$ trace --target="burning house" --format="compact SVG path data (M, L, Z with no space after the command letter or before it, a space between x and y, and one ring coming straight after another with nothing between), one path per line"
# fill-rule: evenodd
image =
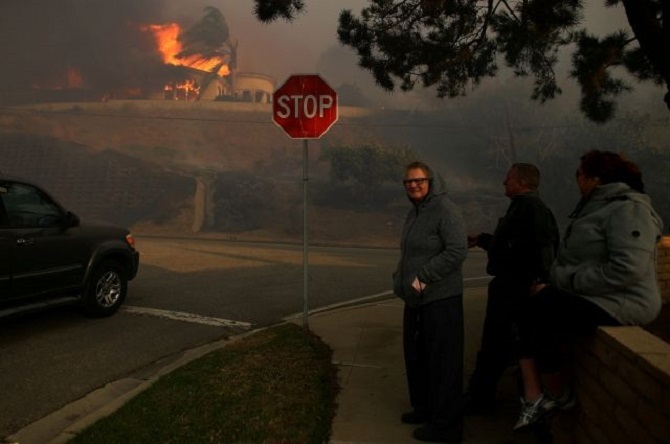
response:
M163 86L164 98L170 100L207 100L238 101L262 103L268 103L274 90L275 82L271 77L255 73L241 73L236 71L237 59L237 44L231 44L228 39L222 43L217 51L205 51L208 55L194 51L185 51L183 40L188 40L182 36L187 35L177 23L171 23L166 25L151 25L145 29L150 31L154 36L158 49L165 64L183 68L185 78L181 80L174 80Z
M275 78L257 73L232 72L224 76L213 76L207 72L192 68L183 67L180 71L182 80L175 80L167 83L163 86L161 91L155 90L150 93L147 98L152 99L157 99L191 101L222 101L260 103L270 103L276 84Z
M0 90L0 104L128 99L140 99L192 101L204 100L260 102L268 102L274 89L275 80L262 74L237 72L237 42L231 41L227 24L221 12L213 7L207 7L201 20L186 28L173 21L157 23L149 19L152 15L161 16L157 11L129 0L119 0L128 7L109 10L104 21L96 21L95 25L71 18L86 15L86 10L70 15L60 9L52 11L45 1L44 8L34 11L13 3L6 12L13 18L0 32L0 37L7 35L6 40L35 45L20 51L18 47L12 49L7 59L15 61L16 70L3 74L10 77ZM110 9L108 2L93 1L85 7L92 17L100 17L100 9ZM42 41L49 41L47 49L38 44ZM55 31L47 35L40 35L44 30ZM52 16L63 14L62 21ZM50 26L39 26L42 20ZM55 25L63 28L54 30Z

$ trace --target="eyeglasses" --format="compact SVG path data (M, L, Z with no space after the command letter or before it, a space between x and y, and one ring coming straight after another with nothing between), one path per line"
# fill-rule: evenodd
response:
M407 187L413 185L421 185L425 183L425 182L429 180L428 178L417 178L415 179L409 179L403 180L403 184Z

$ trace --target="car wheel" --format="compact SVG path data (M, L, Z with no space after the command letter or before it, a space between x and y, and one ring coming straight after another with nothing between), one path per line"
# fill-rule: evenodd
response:
M117 261L109 260L99 264L91 275L87 284L83 302L85 311L89 316L98 317L108 316L116 312L125 299L127 294L127 279L122 266Z

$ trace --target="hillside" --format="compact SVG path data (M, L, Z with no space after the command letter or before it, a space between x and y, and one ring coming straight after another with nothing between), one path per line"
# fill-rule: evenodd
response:
M103 103L69 103L36 105L6 109L0 113L0 148L4 154L0 169L6 172L27 176L45 184L67 205L83 216L128 225L140 232L217 234L231 237L294 240L302 240L302 198L303 174L302 141L290 139L272 122L268 105L239 103L155 101L110 101ZM418 117L410 113L342 108L339 121L322 139L308 141L310 241L396 247L407 204L401 185L390 185L381 190L337 194L330 184L328 166L318 158L323 146L376 143L399 147L414 146L416 132L423 133L421 141L431 137L423 128L402 127ZM473 230L489 229L506 203L497 190L469 191L474 184L468 180L462 163L452 162L446 173L453 189L453 197L460 203Z

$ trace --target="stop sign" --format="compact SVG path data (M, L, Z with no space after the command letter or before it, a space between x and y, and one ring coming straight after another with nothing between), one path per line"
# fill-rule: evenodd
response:
M318 75L291 75L283 85L273 93L273 121L285 131L291 138L300 139L319 138L328 131L338 118L337 93Z

